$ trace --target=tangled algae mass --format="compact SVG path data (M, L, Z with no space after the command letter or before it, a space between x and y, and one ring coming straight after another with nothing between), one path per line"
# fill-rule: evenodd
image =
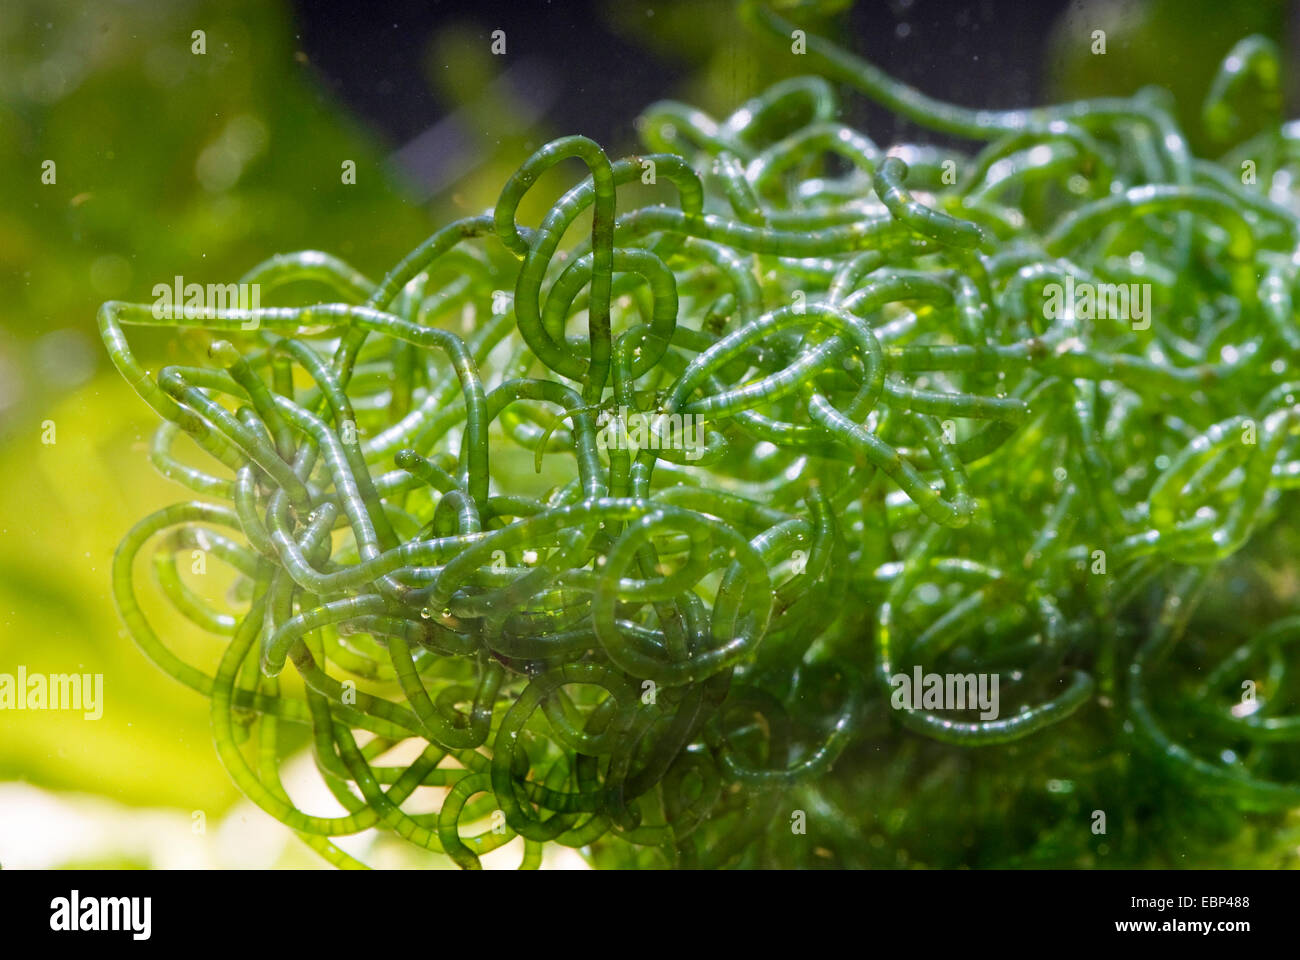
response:
M679 102L653 104L639 122L648 153L611 161L594 141L574 135L545 144L506 181L494 210L440 228L377 283L325 252L277 255L241 277L273 305L281 287L314 283L319 303L238 310L109 302L98 313L103 339L120 373L163 420L150 451L157 468L197 496L140 520L117 551L113 588L128 630L154 663L208 698L219 757L246 796L338 866L362 865L331 839L376 827L465 867L521 835L523 866L538 866L549 843L577 848L597 866L1189 865L1266 856L1300 799L1295 553L1285 504L1300 481L1297 294L1300 125L1276 117L1245 130L1241 106L1279 103L1277 51L1260 37L1241 41L1223 63L1203 110L1207 132L1232 149L1216 162L1192 157L1161 90L1028 110L976 111L937 102L815 35L793 51L793 25L760 5L741 13L800 71L719 121ZM974 155L908 142L885 148L839 122L834 81L921 125L983 145ZM998 677L997 713L897 703L890 677L915 671ZM215 639L202 669L176 656L144 615L136 560L148 547L159 598ZM143 370L123 331L137 324L208 331L210 364ZM306 745L345 816L318 816L297 807L280 780L280 762ZM531 229L516 221L516 207L548 169L569 158L589 170ZM207 599L186 570L196 551L232 572L224 601Z

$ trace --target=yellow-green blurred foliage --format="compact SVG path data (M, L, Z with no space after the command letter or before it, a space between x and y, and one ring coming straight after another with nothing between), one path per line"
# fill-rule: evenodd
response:
M0 713L0 779L99 793L119 801L220 812L237 797L212 749L203 701L148 664L125 635L112 604L109 583L111 556L121 536L139 517L188 494L158 477L148 464L146 446L156 418L111 368L95 333L95 309L107 298L150 301L152 286L178 275L202 283L233 280L265 255L302 248L327 249L377 276L424 236L430 212L408 200L373 137L322 92L296 42L288 9L266 2L19 2L0 4L0 395L0 672L103 673L106 707L100 721L56 711ZM133 339L150 365L186 360L203 340L196 336L172 340L133 330ZM179 624L165 636L181 649L201 641ZM356 185L341 183L342 161L356 161ZM194 30L205 32L206 54L192 53ZM54 161L55 183L41 183L45 160Z

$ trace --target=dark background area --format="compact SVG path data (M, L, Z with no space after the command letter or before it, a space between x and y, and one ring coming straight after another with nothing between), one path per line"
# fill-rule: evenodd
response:
M450 107L429 91L429 71L449 64L429 64L429 39L450 22L474 24L485 47L493 29L506 31L510 61L520 65L522 92L534 100L551 129L587 134L606 146L633 142L632 120L650 101L679 96L680 79L693 67L691 51L659 52L634 41L637 23L665 13L664 3L617 0L613 3L588 0L401 0L359 4L352 0L293 0L298 39L322 86L395 148L408 143L444 118ZM822 21L840 29L826 35L872 60L888 72L934 96L969 106L1025 106L1043 101L1045 39L1068 4L1067 0L974 0L874 0ZM917 134L915 127L858 96L846 101L846 121L864 125L876 139L887 141ZM732 0L706 0L689 5L704 30L721 23L723 30L739 30Z

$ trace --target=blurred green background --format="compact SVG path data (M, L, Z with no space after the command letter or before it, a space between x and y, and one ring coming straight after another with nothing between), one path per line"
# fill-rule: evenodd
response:
M146 455L155 417L110 368L95 330L95 310L104 299L150 300L152 286L180 274L193 283L229 282L272 253L311 248L329 251L376 279L441 221L490 206L502 182L531 150L554 135L579 132L601 137L612 154L631 149L634 113L652 100L673 95L721 116L779 76L764 47L739 28L731 3L580 3L591 30L568 50L530 50L526 20L557 15L542 5L511 4L514 49L561 76L555 97L521 97L494 81L513 61L490 56L486 34L494 22L471 5L433 5L417 30L395 23L405 46L419 52L430 119L454 119L457 163L422 181L390 119L353 110L346 77L321 69L303 45L298 12L284 2L5 1L0 7L0 591L0 672L102 673L105 691L104 717L92 722L73 712L0 712L0 865L237 866L314 865L314 856L240 798L215 759L202 700L152 667L125 636L109 595L109 562L119 539L139 517L188 494L154 474ZM1295 12L1284 3L1179 2L1054 4L1034 22L999 26L1008 4L937 5L915 0L846 11L842 2L798 15L934 94L989 106L1131 90L1155 82L1174 89L1194 143L1197 109L1218 60L1237 37L1266 32L1294 52ZM599 76L573 87L583 45L612 39L645 52L637 73L623 77L611 102L623 120L577 130L573 119L611 110L608 86ZM131 335L149 366L195 358L206 340L197 336L166 339L138 330ZM1017 66L1003 91L968 82L967 71L991 68L977 50L992 49ZM847 115L885 143L899 130L851 95ZM218 652L204 639L172 632L169 642L202 658ZM1109 31L1108 57L1090 57L1086 37L1096 28ZM317 16L313 29L346 44L348 25ZM356 185L341 184L342 161L356 161ZM522 215L530 223L550 200L538 196ZM195 29L205 31L206 53L190 50ZM366 15L385 22L384 4L362 5ZM54 161L54 183L42 183L44 161ZM427 162L446 159L435 136ZM194 832L194 811L205 813L206 833ZM953 35L974 43L953 52ZM55 443L41 442L51 422Z

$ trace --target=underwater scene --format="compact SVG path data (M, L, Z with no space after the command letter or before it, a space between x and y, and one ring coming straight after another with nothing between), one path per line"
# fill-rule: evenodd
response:
M7 869L536 868L548 869L1295 868L1300 859L1300 263L1300 5L1282 2L767 2L410 3L9 0L0 15L0 685L0 865Z

